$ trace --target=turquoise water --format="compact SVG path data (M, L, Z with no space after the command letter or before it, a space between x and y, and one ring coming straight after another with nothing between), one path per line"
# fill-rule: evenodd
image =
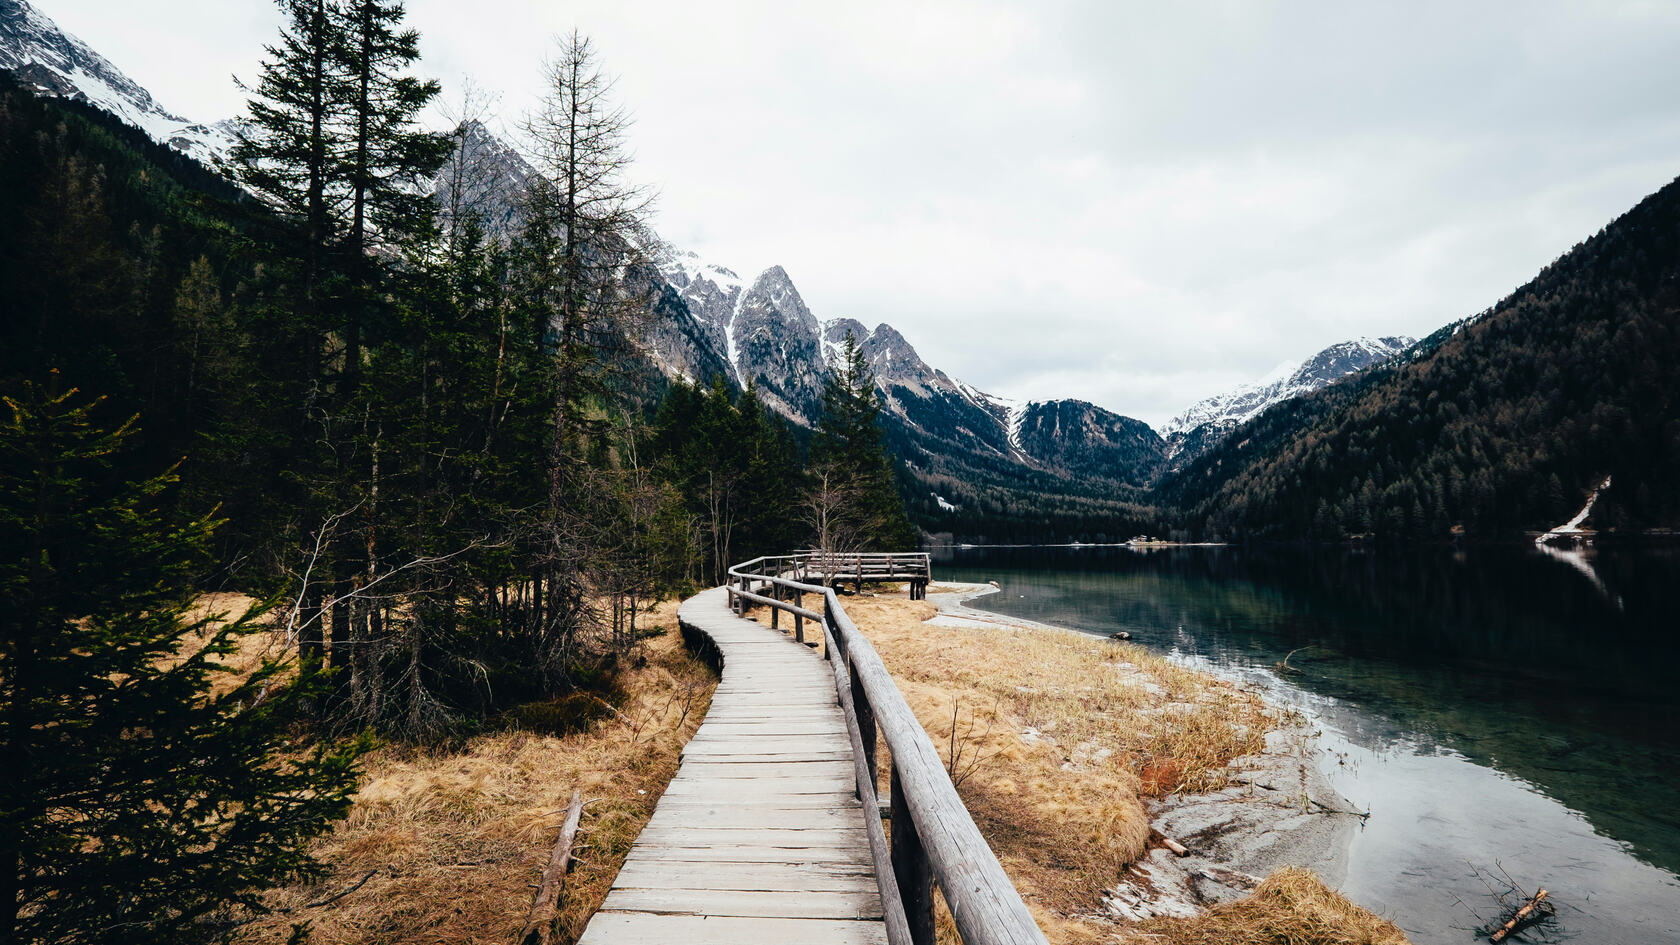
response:
M1500 910L1488 885L1545 886L1560 906L1556 922L1518 941L1680 942L1680 619L1673 611L1680 586L1680 556L1668 549L1559 555L1528 547L1394 551L1185 548L1152 550L1085 547L947 549L936 556L937 578L1000 582L1003 592L974 600L972 606L1102 634L1127 629L1138 643L1262 687L1276 700L1298 707L1322 725L1332 781L1355 806L1373 813L1353 842L1344 892L1394 920L1419 943L1472 942L1475 928Z

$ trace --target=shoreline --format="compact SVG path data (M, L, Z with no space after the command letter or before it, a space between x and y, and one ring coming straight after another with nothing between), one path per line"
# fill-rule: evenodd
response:
M1161 916L1187 916L1248 894L1272 870L1285 866L1311 867L1332 888L1346 881L1348 848L1363 818L1331 784L1324 769L1315 721L1256 692L1279 719L1279 726L1266 734L1266 751L1233 760L1231 784L1217 791L1193 795L1172 795L1146 802L1152 829L1186 846L1190 853L1178 857L1156 840L1104 895L1112 917L1135 921ZM926 597L939 611L928 622L950 627L998 626L1069 633L1098 641L1103 637L1068 627L983 611L966 605L968 601L1001 591L995 585L936 581Z

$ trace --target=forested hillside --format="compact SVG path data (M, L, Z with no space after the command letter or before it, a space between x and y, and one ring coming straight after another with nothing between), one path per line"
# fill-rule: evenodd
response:
M1357 533L1387 538L1444 538L1460 527L1470 536L1497 537L1552 526L1571 517L1594 487L1614 476L1592 520L1601 529L1631 530L1675 526L1680 516L1680 181L1650 196L1491 309L1426 339L1411 358L1274 408L1235 432L1199 460L1161 484L1160 497L1181 510L1186 535L1250 538L1336 538Z

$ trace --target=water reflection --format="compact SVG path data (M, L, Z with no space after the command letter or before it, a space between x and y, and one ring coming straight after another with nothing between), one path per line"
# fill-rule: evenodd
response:
M1366 868L1349 879L1372 898L1405 913L1436 912L1417 921L1421 941L1444 940L1457 884L1476 883L1468 865L1490 868L1501 850L1546 874L1536 881L1565 886L1592 906L1573 921L1595 941L1646 940L1655 928L1673 929L1680 910L1680 789L1673 780L1680 767L1680 637L1674 633L1673 589L1680 586L1680 560L1670 551L1573 553L1525 547L1451 551L1168 549L1142 553L1116 548L958 550L938 570L945 577L1000 581L1005 591L976 605L1101 633L1128 629L1139 643L1264 679L1328 724L1332 742L1362 769L1343 789L1357 803L1386 811L1357 843ZM1282 681L1269 671L1293 651Z
M1594 587L1619 610L1625 609L1620 595L1613 592L1603 580L1592 564L1587 550L1576 548L1558 548L1546 543L1537 543L1536 548L1543 555L1570 566L1585 577L1589 582Z

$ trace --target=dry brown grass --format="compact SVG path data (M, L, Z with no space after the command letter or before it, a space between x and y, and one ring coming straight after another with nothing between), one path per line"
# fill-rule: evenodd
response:
M920 721L954 772L961 796L1053 943L1111 940L1115 930L1100 914L1103 893L1144 850L1150 825L1141 797L1181 789L1193 790L1222 784L1230 759L1262 748L1271 717L1259 699L1209 676L1184 669L1139 647L1072 634L1002 627L944 627L923 622L937 612L933 604L892 596L846 598L846 610L880 653Z
M312 850L332 871L326 882L276 890L267 901L280 912L242 929L242 942L283 942L296 922L309 922L314 943L509 943L528 917L532 890L551 851L571 790L580 787L588 804L579 836L581 862L569 878L562 901L562 940L573 941L606 894L630 846L677 767L680 748L698 726L708 706L716 677L687 654L676 628L676 603L667 603L650 615L649 625L666 631L643 642L618 679L625 696L614 714L584 732L559 738L511 731L475 737L455 752L420 752L387 746L366 757L362 785L349 818ZM366 884L324 907L310 906L351 887L367 876Z
M1214 907L1196 918L1153 921L1144 925L1142 940L1167 945L1200 945L1215 942L1225 945L1406 945L1407 940L1399 927L1364 910L1327 886L1310 870L1288 867L1275 871L1248 898Z
M270 629L264 629L236 638L237 651L217 661L231 672L212 674L211 691L213 695L219 695L237 686L267 660L284 660L291 656L285 644L283 633ZM199 651L209 640L210 635L223 624L239 619L256 600L249 596L233 592L213 592L200 595L183 617L187 621L208 620L207 624L196 633L186 637L182 648L170 665L188 658Z

